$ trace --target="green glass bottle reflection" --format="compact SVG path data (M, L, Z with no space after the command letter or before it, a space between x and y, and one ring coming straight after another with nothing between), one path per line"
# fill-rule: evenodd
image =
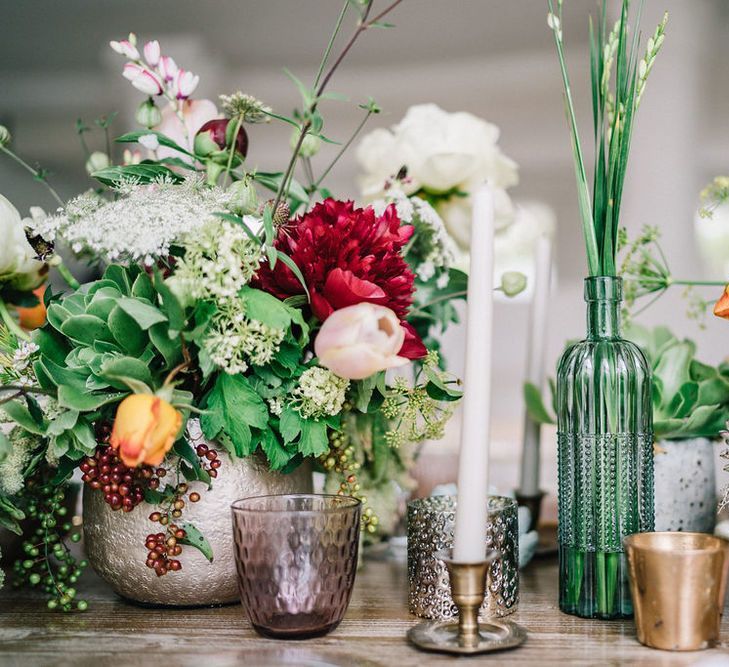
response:
M560 606L563 612L583 617L609 619L630 617L632 613L627 567L622 544L623 537L632 533L652 530L654 523L651 382L650 369L640 348L620 337L620 308L623 282L617 277L592 277L585 280L585 299L587 303L587 339L568 347L559 363L557 385L559 516Z

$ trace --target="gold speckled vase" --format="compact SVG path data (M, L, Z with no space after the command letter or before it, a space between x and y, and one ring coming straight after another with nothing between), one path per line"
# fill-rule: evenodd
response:
M192 523L202 532L212 547L214 562L208 562L201 552L190 546L185 546L179 558L183 569L159 577L145 563L147 557L146 536L159 530L159 525L151 522L148 517L156 508L144 502L130 512L113 511L104 501L102 492L85 487L83 497L84 541L89 562L100 577L106 581L117 594L136 602L149 605L178 606L206 606L232 603L239 601L234 552L231 510L230 505L240 498L262 495L312 492L312 478L310 466L303 465L289 475L270 471L264 458L256 455L242 459L231 459L218 447L222 464L210 491L201 483L194 482L190 486L201 494L200 502L187 504L181 521ZM192 421L188 436L193 446L203 443L216 446L205 439Z

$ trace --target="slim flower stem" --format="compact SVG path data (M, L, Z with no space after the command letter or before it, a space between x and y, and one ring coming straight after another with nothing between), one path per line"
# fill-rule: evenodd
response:
M312 185L314 190L318 190L321 184L339 160L348 149L365 125L373 112L369 109L365 116L347 142L343 146L332 161L327 167L316 182Z
M73 275L66 265L62 261L57 265L55 267L58 272L67 284L70 287L74 290L78 290L81 286L79 282Z
M241 113L237 119L234 132L232 136L231 145L224 175L224 185L230 175L232 164L235 154L238 134L242 126L243 120L243 116Z
M465 298L467 295L467 291L463 290L454 292L438 297L419 307L410 310L410 315L416 314L420 312L425 312L430 307L438 303L449 300L460 298Z
M30 173L32 174L35 179L44 183L52 195L60 206L64 206L64 202L53 187L48 182L45 177L40 174L38 170L35 169L28 164L21 158L11 150L5 146L0 146L0 150L6 154Z
M326 64L337 36L341 28L342 23L350 4L350 0L345 0L331 36L321 60L314 84L314 89L318 86Z
M312 116L316 110L319 101L333 75L362 33L371 27L400 4L403 0L396 0L388 6L372 19L368 19L374 0L369 0L363 11L359 24L347 43L316 89L313 99L305 113L306 120L302 123L298 140L293 150L293 154L285 172L274 202L273 209L275 211L287 191L287 184L292 176L304 140L312 124Z
M714 286L723 287L727 285L726 281L706 281L684 280L675 280L671 279L669 283L673 285L692 286Z
M31 341L30 337L26 331L24 331L12 316L7 307L6 303L0 298L0 318L8 329L17 337L26 341Z

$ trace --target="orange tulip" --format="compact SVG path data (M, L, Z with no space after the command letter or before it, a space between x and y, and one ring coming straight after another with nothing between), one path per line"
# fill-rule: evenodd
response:
M729 319L729 285L727 285L724 291L719 299L716 303L714 307L713 313L718 317Z
M135 467L144 464L155 466L160 465L165 455L171 448L181 427L182 414L166 401L157 396L146 394L133 394L124 399L118 407L109 444L120 453L118 454L126 466Z
M39 300L39 304L32 307L16 307L19 318L20 325L27 330L31 330L39 328L46 322L46 308L43 301L46 285L43 286L36 288L33 292Z

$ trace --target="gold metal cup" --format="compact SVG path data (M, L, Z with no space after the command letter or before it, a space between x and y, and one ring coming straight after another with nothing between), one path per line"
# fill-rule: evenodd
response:
M729 542L709 534L676 532L635 533L623 539L628 561L638 641L652 648L676 651L688 651L708 648L718 643L729 569Z

